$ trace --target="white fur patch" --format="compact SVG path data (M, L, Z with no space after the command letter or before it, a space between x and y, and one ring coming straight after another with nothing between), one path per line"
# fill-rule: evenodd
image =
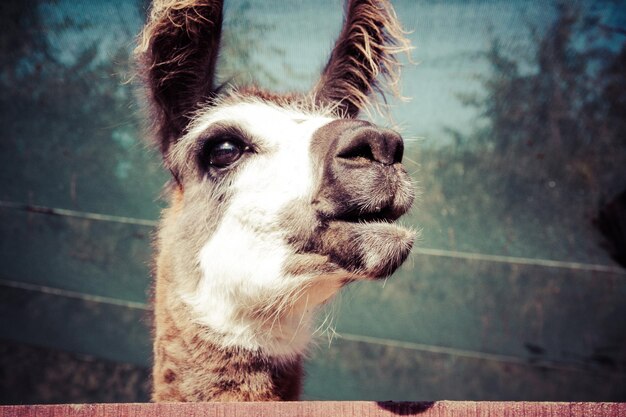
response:
M239 346L251 349L260 349L268 354L283 357L302 353L310 339L313 306L296 315L286 315L274 321L272 314L280 311L272 311L260 318L258 314L250 314L266 304L278 310L276 303L289 293L293 299L315 277L286 275L283 271L286 261L294 250L287 244L279 223L281 210L295 199L310 198L314 187L313 166L310 154L311 138L315 131L332 120L324 115L311 115L259 102L246 102L218 109L203 116L197 121L190 135L198 135L213 123L222 122L235 124L260 142L258 147L264 151L250 156L231 184L232 198L216 230L203 247L199 255L202 277L195 291L182 296L196 314L198 322L209 327L219 334L216 341L225 346Z

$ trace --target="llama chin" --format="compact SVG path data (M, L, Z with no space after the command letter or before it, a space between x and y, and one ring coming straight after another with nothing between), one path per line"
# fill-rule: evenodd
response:
M222 20L222 3L216 0L155 1L137 53L143 68L156 126L154 136L174 180L170 207L164 211L157 238L153 399L157 401L204 401L297 400L302 384L302 359L310 342L316 309L353 280L386 278L402 264L411 250L416 233L394 223L412 206L415 190L402 164L404 146L400 134L356 118L374 92L383 92L379 77L394 79L397 74L396 54L409 48L391 5L385 0L347 0L345 24L318 83L308 94L276 94L253 87L225 90L216 87L214 77Z

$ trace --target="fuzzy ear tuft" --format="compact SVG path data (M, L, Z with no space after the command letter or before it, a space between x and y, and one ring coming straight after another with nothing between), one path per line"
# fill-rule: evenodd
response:
M316 101L323 104L335 105L345 116L353 118L372 103L370 96L374 93L380 93L384 100L386 88L396 96L400 95L397 87L400 65L396 57L400 53L408 53L412 48L399 22L392 6L387 0L347 0L345 20L342 30L320 79L313 91Z
M214 96L216 88L214 84L215 70L221 34L223 4L221 0L154 0L148 21L141 34L135 53L144 76L144 81L148 88L152 104L157 131L157 140L163 154L167 152L170 145L183 134L193 113L201 103L208 101Z

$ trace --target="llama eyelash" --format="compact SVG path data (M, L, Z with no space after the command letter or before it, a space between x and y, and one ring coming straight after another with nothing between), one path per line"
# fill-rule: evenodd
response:
M377 106L372 97L396 89L400 66L396 56L411 49L389 0L346 0L345 23L318 81L308 93L276 93L253 86L220 86L215 83L215 69L220 41L223 7L221 0L155 0L136 51L146 87L155 128L152 136L176 182L169 192L170 205L163 213L156 242L153 396L154 401L257 401L298 399L302 385L302 364L313 336L326 326L329 335L333 335L331 315L316 327L316 313L345 286L354 281L385 279L408 258L416 233L395 221L410 209L417 192L402 163L404 143L399 133L357 118Z

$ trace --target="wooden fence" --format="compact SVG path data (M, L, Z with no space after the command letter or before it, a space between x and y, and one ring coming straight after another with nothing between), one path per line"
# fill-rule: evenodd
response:
M182 416L195 417L222 417L226 416L275 417L295 416L300 417L330 417L334 416L365 417L417 416L424 417L527 417L626 417L626 403L567 403L511 402L467 402L440 401L436 402L297 402L275 403L224 403L104 404L8 406L0 407L0 417L110 417L128 416L133 417L178 417Z

